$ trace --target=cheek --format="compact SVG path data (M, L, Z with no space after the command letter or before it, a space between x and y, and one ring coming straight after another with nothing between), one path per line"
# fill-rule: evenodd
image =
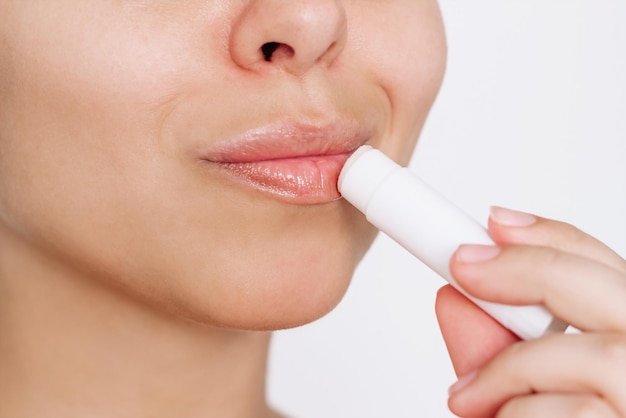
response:
M308 209L286 207L247 196L201 176L174 144L160 142L159 127L180 87L179 82L192 74L220 72L197 64L210 62L196 43L198 39L220 39L216 34L188 39L179 29L137 32L132 20L115 18L103 6L108 2L86 1L79 7L94 7L91 15L102 16L87 23L76 8L66 8L67 21L82 22L58 28L47 19L56 3L29 2L39 15L14 17L11 43L16 54L8 54L2 80L0 119L0 215L14 230L67 263L146 302L204 322L246 328L278 328L305 323L329 311L344 294L355 265L373 238L374 231L345 201ZM368 7L354 25L365 30L358 22L375 22L387 12L393 32L375 30L353 33L364 40L355 51L378 84L383 86L392 108L389 148L399 156L417 134L438 87L441 53L437 47L428 48L427 35L437 41L437 24L425 16L419 25L409 18L397 21L408 10L385 11L382 0L380 10ZM417 38L402 48L389 47L396 41ZM221 111L218 99L205 104L213 107L216 115ZM31 31L28 21L40 21L39 31ZM413 4L408 0L391 5ZM399 49L403 54L386 55Z
M355 52L366 68L370 68L377 83L384 89L391 108L392 116L389 134L381 148L388 154L401 163L407 163L429 111L441 85L445 69L447 48L442 20L437 2L429 0L397 0L389 2L370 3L359 12L361 19L369 24L358 25L353 34L358 48ZM386 22L386 26L381 30L380 22Z
M75 94L55 91L54 79L35 73L21 72L25 82L28 74L34 82L14 97L12 108L24 110L12 120L13 129L2 142L4 151L0 157L0 212L11 227L39 248L105 284L116 288L148 304L200 322L238 328L269 329L289 327L312 321L331 310L344 294L356 264L373 238L373 230L344 202L335 202L326 207L289 208L251 198L203 176L187 159L163 157L161 146L140 123L132 124L133 118L144 123L149 114L137 113L137 106L117 108L107 95ZM84 111L86 99L94 103Z
M0 127L0 192L4 203L0 209L6 219L19 217L26 223L39 223L41 230L46 219L58 217L82 219L103 208L116 206L111 196L119 195L131 185L141 187L140 182L152 182L155 174L147 162L153 161L158 151L156 135L170 95L176 84L175 73L183 61L165 29L153 37L133 27L133 20L120 18L120 11L107 10L106 2L85 0L79 4L32 2L8 10L7 24L0 32L3 41L2 56ZM33 28L31 22L37 22L37 28Z

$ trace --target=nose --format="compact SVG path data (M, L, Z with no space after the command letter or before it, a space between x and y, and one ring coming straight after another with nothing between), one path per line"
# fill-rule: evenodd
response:
M270 66L274 66L294 75L302 75L315 65L330 65L341 53L345 45L347 33L345 10L341 0L251 0L248 6L241 12L232 29L230 41L230 51L233 61L243 68L259 71Z

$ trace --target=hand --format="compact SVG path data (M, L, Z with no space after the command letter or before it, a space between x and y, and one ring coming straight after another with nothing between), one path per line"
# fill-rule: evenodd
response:
M461 378L451 389L449 407L456 414L464 418L511 417L626 417L626 261L599 241L567 224L495 207L489 222L489 231L497 246L461 246L450 263L453 276L466 291L481 299L508 304L543 304L555 315L582 330L583 334L561 334L522 342L448 285L439 292L436 309L442 332L456 372Z

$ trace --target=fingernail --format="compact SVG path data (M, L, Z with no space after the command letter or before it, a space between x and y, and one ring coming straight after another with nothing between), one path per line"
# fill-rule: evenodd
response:
M463 376L455 383L449 387L448 392L449 396L459 392L466 387L473 381L474 381L476 377L478 372L475 371Z
M525 227L529 226L533 224L537 221L536 217L530 214L496 206L491 207L491 212L490 216L492 220L499 224L507 226L518 227Z
M496 246L486 245L464 244L458 248L455 254L455 258L459 261L466 263L478 263L490 260L496 257L500 252L500 248Z

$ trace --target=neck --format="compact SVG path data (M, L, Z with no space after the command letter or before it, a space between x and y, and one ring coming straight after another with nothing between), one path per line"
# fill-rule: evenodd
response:
M222 418L257 417L272 416L265 402L265 372L269 333L224 330L193 323L158 312L90 279L60 268L53 261L7 234L0 234L0 376L0 417L29 416L60 416L67 417L102 416L198 417L217 416Z

